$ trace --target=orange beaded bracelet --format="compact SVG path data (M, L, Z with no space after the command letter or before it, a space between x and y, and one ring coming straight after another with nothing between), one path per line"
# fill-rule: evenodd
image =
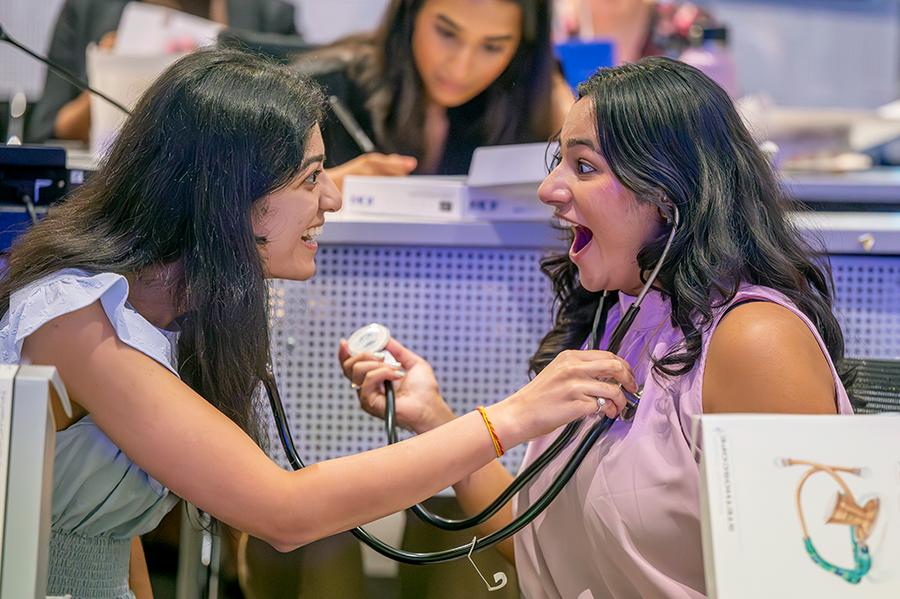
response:
M502 457L505 452L502 446L494 428L486 413L485 409L481 405L477 409L481 415L490 433L498 458Z

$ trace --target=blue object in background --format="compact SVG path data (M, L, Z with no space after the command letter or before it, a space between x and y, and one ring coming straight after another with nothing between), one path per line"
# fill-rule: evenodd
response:
M575 39L554 45L556 53L562 65L564 77L574 91L578 84L589 78L598 68L613 66L613 46L611 42L598 40L588 41Z
M31 221L29 212L41 214L54 203L61 200L69 190L70 173L66 166L66 150L61 147L30 145L0 145L0 250L7 250L15 238L29 228Z
M26 231L31 226L31 220L28 214L24 210L20 212L12 212L4 210L0 210L0 251L9 249L15 238Z

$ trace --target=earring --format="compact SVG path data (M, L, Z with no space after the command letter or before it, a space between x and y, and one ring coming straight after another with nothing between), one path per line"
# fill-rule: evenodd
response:
M665 205L666 204L662 204L662 203L656 206L661 217L665 220L666 226L672 226L673 222L672 216L668 211L664 209Z
M659 198L657 206L661 216L665 219L667 226L674 226L678 224L678 208L669 200L665 194L661 194Z

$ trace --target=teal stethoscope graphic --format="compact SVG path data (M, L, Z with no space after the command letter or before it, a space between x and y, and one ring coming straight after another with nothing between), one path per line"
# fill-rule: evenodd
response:
M852 584L858 584L871 568L871 557L867 542L879 513L879 500L874 497L861 506L856 502L851 491L838 473L842 472L859 476L863 475L863 469L829 466L805 460L783 459L780 465L786 466L803 465L811 468L801 477L796 490L796 505L803 533L806 550L812 561L827 571L833 573ZM851 539L855 564L852 569L835 566L821 557L813 544L807 529L801 504L801 492L806 481L814 474L823 472L831 476L841 488L836 495L827 522L850 526Z

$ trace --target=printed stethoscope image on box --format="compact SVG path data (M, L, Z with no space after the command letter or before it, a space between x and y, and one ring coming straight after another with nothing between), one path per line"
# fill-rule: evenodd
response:
M851 468L825 465L809 461L784 458L775 464L784 467L799 465L810 467L801 477L796 490L796 506L802 530L806 551L813 562L825 570L834 574L852 584L858 584L870 570L872 565L872 558L867 542L872 533L879 515L880 502L877 497L869 498L864 505L859 505L848 486L838 473L846 473L865 478L867 474L866 468ZM853 551L854 567L848 568L835 565L823 558L815 548L808 531L801 500L803 487L811 476L818 473L825 473L832 477L840 488L835 494L826 513L826 524L836 524L849 526L851 543Z

